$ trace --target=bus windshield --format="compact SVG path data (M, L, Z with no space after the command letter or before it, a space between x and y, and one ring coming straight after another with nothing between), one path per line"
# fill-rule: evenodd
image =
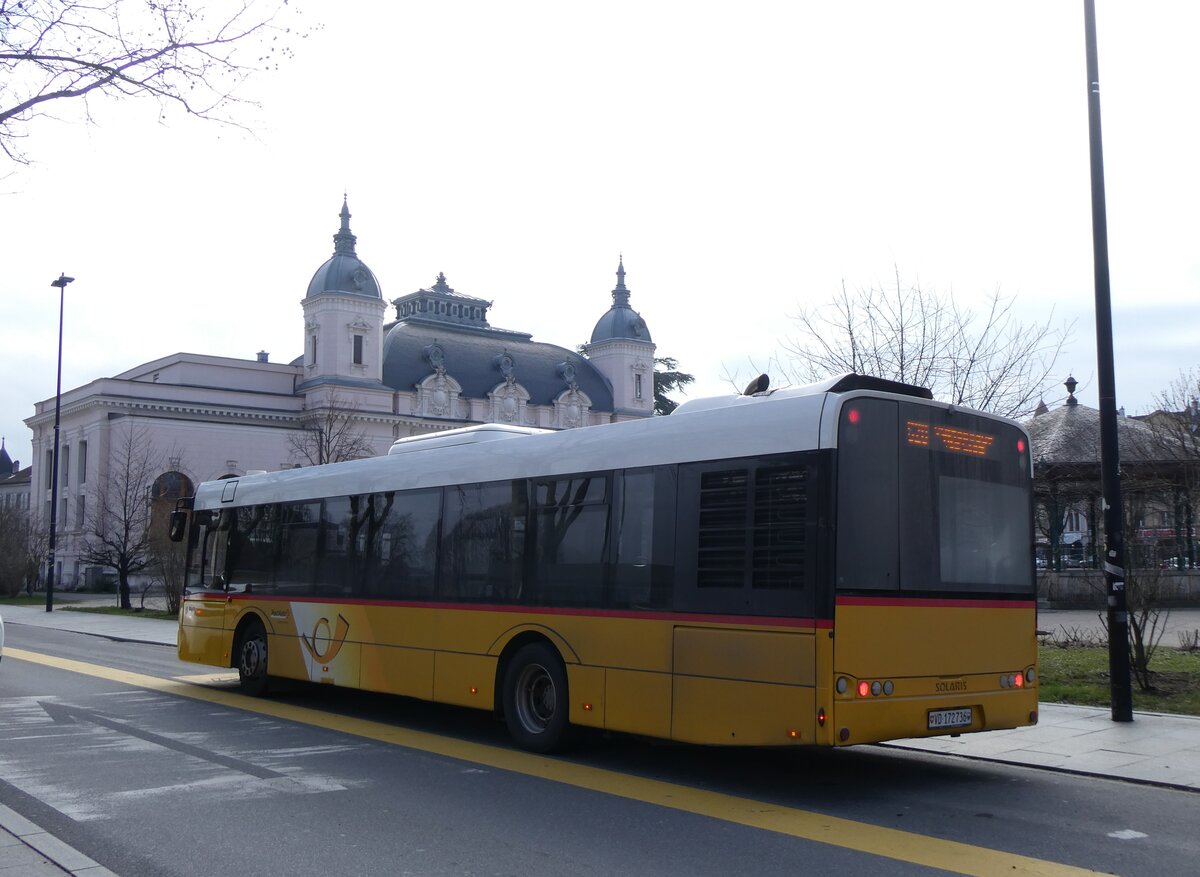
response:
M861 398L846 402L839 422L836 580L840 592L900 591L908 594L1031 595L1034 589L1028 446L1024 434L1012 425L976 414L893 400Z

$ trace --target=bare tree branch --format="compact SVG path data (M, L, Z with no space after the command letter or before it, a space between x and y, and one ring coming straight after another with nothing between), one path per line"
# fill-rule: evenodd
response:
M355 409L339 396L335 395L328 400L328 404L308 412L300 431L289 435L289 446L294 456L308 465L321 465L373 456L376 452L365 432L359 425L355 415Z
M237 0L195 5L185 0L103 0L95 4L73 0L0 0L0 148L16 162L27 161L15 142L27 136L28 125L56 102L81 105L86 119L91 121L89 100L93 97L118 99L148 95L160 102L160 120L171 105L188 115L242 127L225 111L245 102L234 94L252 74L277 67L280 60L291 56L293 39L306 36L281 21L289 0Z
M952 295L916 285L906 286L897 270L894 287L849 290L845 283L824 308L804 307L796 319L800 334L780 345L791 359L784 374L791 380L810 382L845 372L866 374L930 388L937 399L1014 417L1030 413L1050 383L1058 358L1071 335L1071 325L1055 326L1052 312L1043 323L1027 324L1017 320L1013 299L994 291L980 315L960 305Z

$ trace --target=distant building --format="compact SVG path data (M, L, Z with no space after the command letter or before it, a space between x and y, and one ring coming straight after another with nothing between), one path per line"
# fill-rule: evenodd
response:
M30 488L32 467L20 468L19 461L12 460L4 444L4 440L0 437L0 509L16 509L28 511L30 507Z
M1101 568L1104 533L1100 448L1100 411L1080 404L1073 393L1078 383L1068 377L1066 403L1051 411L1043 403L1025 425L1030 435L1034 466L1034 486L1038 528L1037 549L1039 567L1048 569ZM1120 416L1117 427L1125 521L1126 565L1132 567L1192 569L1198 559L1194 504L1200 464L1195 448L1182 443L1154 416L1144 419Z
M488 323L489 301L454 291L441 273L433 285L392 300L392 316L377 277L358 256L348 208L344 202L332 256L315 271L302 300L298 334L304 354L288 363L271 363L266 351L249 360L180 352L64 392L61 400L57 582L70 588L90 577L79 557L80 545L92 523L100 486L112 481L121 466L121 441L132 433L155 459L156 476L145 486L152 498L188 495L200 481L309 464L314 456L304 452L305 439L333 421L362 436L365 453L383 453L398 438L488 422L566 429L652 416L655 346L645 322L631 307L623 263L619 263L610 307L599 318L582 352L533 340L529 333L495 328ZM37 488L33 512L48 522L50 505L54 398L36 403L34 415L25 421L33 433L33 466L25 474Z

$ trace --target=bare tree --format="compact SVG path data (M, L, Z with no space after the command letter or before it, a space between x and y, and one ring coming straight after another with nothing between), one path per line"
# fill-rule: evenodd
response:
M169 538L167 522L164 515L159 514L156 509L150 528L147 548L148 568L161 579L167 612L178 613L180 605L185 575L187 546L185 542L172 542Z
M804 307L797 319L801 335L782 344L791 361L782 365L787 378L801 382L817 381L847 371L928 387L937 399L1013 417L1030 413L1051 380L1059 356L1071 336L1071 325L1055 327L1052 314L1044 323L1030 324L1018 320L1014 310L1015 299L994 291L979 311L964 307L951 295L917 285L905 285L897 271L894 288L841 289L824 307Z
M0 595L12 596L24 589L32 592L33 585L37 580L40 563L46 555L48 546L48 531L27 510L11 506L0 507Z
M376 452L365 432L358 424L355 407L346 403L340 396L334 395L323 405L307 412L298 431L289 435L289 447L294 456L308 465L321 465L373 456Z
M160 456L153 446L146 428L130 424L113 430L113 447L106 471L102 471L89 503L85 537L80 555L81 562L113 569L118 576L120 607L131 610L130 577L144 570L149 563L150 530L152 511L149 491L160 469Z
M1128 619L1130 668L1140 691L1154 691L1153 672L1150 665L1167 626L1170 610L1163 605L1169 588L1160 563L1159 550L1155 544L1137 545L1136 537L1149 511L1160 505L1163 495L1170 496L1170 483L1164 474L1151 470L1124 484L1124 533L1134 538L1126 557L1125 582Z
M288 0L233 0L227 3L191 3L183 0L0 0L0 146L9 157L20 162L27 160L15 142L27 136L29 122L48 113L50 105L80 105L87 121L92 121L91 102L98 97L117 100L144 95L158 100L161 120L171 106L198 118L235 124L227 110L243 101L234 95L250 74L274 67L291 53L292 28L279 20Z

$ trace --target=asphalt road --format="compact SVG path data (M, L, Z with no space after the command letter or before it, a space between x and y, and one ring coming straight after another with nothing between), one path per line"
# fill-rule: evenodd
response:
M712 749L588 734L566 758L542 758L513 750L503 729L486 714L315 686L288 687L266 700L244 699L199 666L179 663L170 649L11 624L0 670L0 801L123 877L208 874L367 875L736 875L972 873L1066 875L1085 869L1125 875L1195 875L1200 861L1200 794L873 747L833 751ZM202 675L209 684L175 680Z

